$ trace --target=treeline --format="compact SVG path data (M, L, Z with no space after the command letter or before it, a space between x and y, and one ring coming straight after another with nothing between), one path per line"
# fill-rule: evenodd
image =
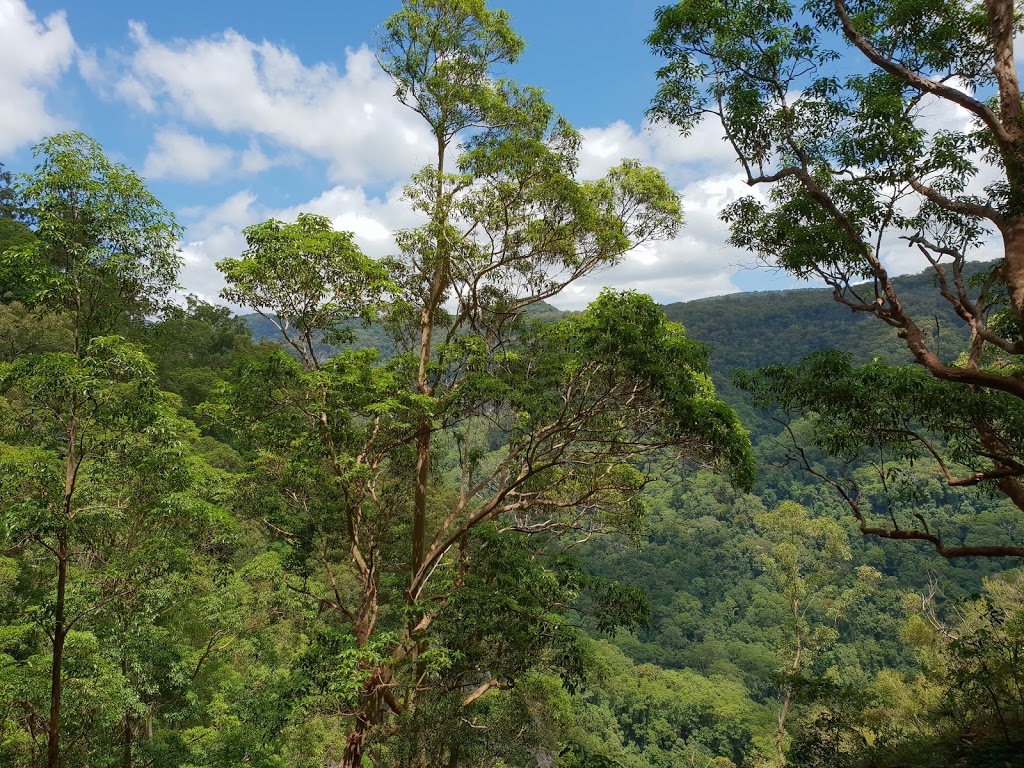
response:
M814 291L732 297L661 308L644 296L607 290L581 314L554 312L544 301L643 244L678 233L681 202L659 171L626 159L595 182L576 179L581 137L535 89L496 75L524 50L506 15L474 0L409 1L380 28L376 54L400 101L426 122L438 155L411 179L404 196L424 224L395 233L395 255L374 261L322 216L248 226L244 253L220 261L225 299L249 313L245 319L195 299L173 302L182 229L130 168L111 162L89 136L66 132L37 145L35 170L0 179L0 761L9 766L157 768L387 767L952 766L1022 764L1024 591L1019 564L1024 490L1021 290L1007 260L973 268L960 245L980 237L977 216L995 216L996 205L949 201L935 188L915 218L860 174L889 159L889 140L856 117L903 100L902 91L878 102L868 80L821 81L806 112L771 115L772 87L810 70L789 60L833 61L812 41L818 30L778 22L779 48L761 49L763 5L739 4L742 25L721 24L722 8L697 2L660 11L654 48L683 60L665 70L655 114L689 128L705 111L692 56L730 59L715 72L728 79L734 150L754 153L746 170L780 158L776 209L746 198L727 210L735 242L803 276L818 275L855 318L833 326ZM922 279L890 280L868 236L895 221L928 258L941 302ZM968 172L946 144L923 166ZM898 135L909 157L927 134L909 129ZM834 130L818 143L803 140L829 121L861 132ZM909 166L902 156L882 182Z
M339 609L354 591L343 496L323 495L334 483L300 429L317 385L343 393L332 419L372 406L357 426L371 425L388 400L363 400L402 369L403 357L342 340L304 373L300 354L284 341L255 343L248 322L193 298L183 305L164 301L153 271L143 292L135 281L146 262L119 276L94 243L74 270L61 264L61 243L94 235L41 198L32 218L7 220L0 329L2 335L4 531L0 756L12 766L47 764L55 742L58 764L137 766L324 765L347 750L368 672L406 620L401 595L405 554L386 568L378 589L397 589L378 603L386 635L361 644ZM760 478L752 493L659 454L632 468L647 472L632 512L603 524L619 535L591 539L597 524L502 512L461 539L432 613L430 638L415 665L385 666L416 678L416 706L368 728L364 758L382 765L664 766L693 765L901 765L1012 764L1019 749L1022 586L1001 561L941 561L925 550L861 538L832 490L777 462L785 448L759 433ZM436 509L450 509L468 470L506 462L509 435L478 409L461 430L441 431L432 470ZM933 510L939 525L965 536L1018 535L1007 500L955 492L933 480L930 468L905 466L921 476L915 504ZM535 366L566 333L624 333L645 314L667 331L651 304L615 304L606 303L562 325L551 311L516 332ZM64 136L53 142L98 176L134 184L129 170L109 165L83 136ZM401 550L411 492L401 490L402 458L388 470L386 486L401 514L376 530ZM136 188L147 216L164 216L157 202ZM108 220L108 243L131 221Z

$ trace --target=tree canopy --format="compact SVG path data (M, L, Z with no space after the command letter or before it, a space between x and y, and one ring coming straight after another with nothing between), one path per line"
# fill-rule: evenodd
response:
M836 59L844 11L879 55L952 88L989 64L962 98L988 98L999 121L999 8L951 5L818 6L686 3L661 11L655 39L692 48L666 70L663 109L689 101L719 112L736 146L763 153L745 161L774 191L730 208L735 238L800 274L831 276L828 290L719 297L663 308L636 292L606 289L582 312L560 312L544 300L682 226L680 198L659 171L625 158L598 180L578 179L582 138L537 90L503 77L525 48L506 15L477 0L407 0L378 32L376 55L399 100L426 122L438 151L403 192L422 225L395 233L393 254L376 260L325 217L306 213L245 227L243 252L221 261L226 298L254 314L175 295L181 229L140 178L79 132L41 141L35 170L0 178L0 720L0 764L14 768L301 768L391 766L398 768L867 768L1020 764L1024 750L1024 583L1021 578L1020 411L1010 259L967 263L970 210L942 209L927 190L967 205L980 188L950 186L933 161L1000 168L996 143L958 156L925 121L928 99L895 87L884 61L875 80ZM886 237L902 238L929 258L925 276L882 276ZM835 297L859 310L845 323L827 321L821 307ZM883 194L913 167L926 169L892 200ZM996 187L983 191L1003 217L1015 209ZM860 246L835 210L878 240ZM973 315L954 299L962 292L980 298ZM913 344L914 322L939 369ZM718 77L711 91L686 90L707 74ZM964 235L960 252L935 231ZM686 111L663 115L688 126Z
M719 121L750 185L767 187L766 195L741 198L721 212L731 228L731 242L797 276L825 281L835 300L856 313L871 314L894 329L919 366L944 385L912 403L897 391L905 373L873 367L879 399L892 404L892 419L843 426L852 439L878 440L897 420L902 437L885 443L886 448L915 441L929 451L953 486L980 484L998 489L1024 511L1024 465L1014 430L1024 391L1019 372L1024 286L1021 162L1024 123L1012 39L1021 26L1010 0L972 4L957 2L812 2L801 8L788 2L723 4L710 0L690 0L658 10L658 25L648 41L667 60L650 114L687 131L707 115ZM966 346L941 349L927 317L904 301L885 263L895 247L912 247L934 276L937 291L970 333ZM925 526L910 530L871 524L874 535L929 540L943 556L1022 553L1011 549L963 551L946 545ZM1001 256L991 270L969 277L968 258L990 242ZM771 396L788 386L768 372L747 381L768 402L795 403ZM929 116L943 110L968 114L964 127L948 127ZM952 408L964 408L975 418L933 432ZM839 363L828 368L828 379L845 392L854 386ZM818 358L816 371L820 382L828 358ZM803 413L813 412L804 397Z

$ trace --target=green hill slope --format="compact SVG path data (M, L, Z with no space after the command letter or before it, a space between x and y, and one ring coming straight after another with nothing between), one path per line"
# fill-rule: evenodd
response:
M754 368L774 363L793 364L815 350L833 348L849 352L858 362L881 356L894 362L909 361L909 354L894 330L873 317L854 313L833 301L830 288L808 288L782 291L740 293L666 305L665 310L669 318L684 325L690 336L712 345L712 367L716 374L727 375L733 368ZM936 289L931 272L897 278L895 282L901 299L908 305L920 324L939 337L940 357L954 357L966 338L965 328Z

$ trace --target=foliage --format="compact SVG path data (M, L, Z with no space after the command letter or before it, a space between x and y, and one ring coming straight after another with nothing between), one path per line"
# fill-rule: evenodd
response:
M351 234L334 231L327 217L301 213L295 223L287 224L274 220L244 228L248 248L240 259L224 259L217 265L230 285L222 293L229 301L253 308L273 324L296 353L311 367L318 361L316 342L331 343L332 338L316 334L337 334L339 323L355 318L370 320L388 281L384 267L365 257L353 243Z
M425 118L439 144L436 162L416 175L405 193L425 225L397 234L398 256L374 262L320 216L249 227L245 254L223 262L232 298L261 313L244 320L194 298L170 305L177 228L130 170L109 163L92 141L74 133L43 142L38 172L17 182L26 222L0 232L4 294L0 317L0 764L177 768L314 768L321 765L659 767L1014 765L1019 762L1021 583L1002 560L941 559L883 540L899 530L939 535L946 553L994 541L1019 545L1019 514L992 468L1017 460L1017 397L1003 388L953 386L903 362L908 350L859 321L825 323L816 291L721 298L661 309L646 297L606 290L583 314L561 314L542 301L574 280L617 260L635 244L676 232L680 203L659 173L627 160L598 182L574 179L580 138L534 90L498 76L523 50L505 15L476 0L411 0L381 29L378 54L402 101ZM937 319L926 341L951 368L970 370L972 330L927 276L890 283L909 315ZM748 236L803 258L824 241L852 265L855 257L809 209L776 203L812 229L783 240L768 208ZM752 422L757 449L720 393L749 410L726 370L801 359L806 362L739 375L761 404L773 404L804 453L777 439L768 419ZM967 288L987 295L989 326L1013 339L1012 282L990 264L970 270L950 255ZM888 517L882 540L860 539L837 497L784 464L792 457L836 483L873 518ZM786 8L708 6L718 38L756 33L765 16ZM976 373L1011 377L1012 352L986 340ZM798 14L792 36L776 24L765 39L777 54L809 43ZM740 121L743 142L786 130L776 122ZM773 60L739 46L720 52L760 66ZM270 328L284 344L254 344L249 328ZM819 181L870 207L844 179ZM1005 438L998 451L985 446L979 422ZM954 480L976 478L958 492L940 481L945 466ZM906 22L925 38L934 17ZM932 45L958 30L935 26ZM896 150L919 140L896 133ZM696 5L663 11L676 20ZM890 19L900 5L870 11ZM956 24L983 23L949 11Z
M679 200L658 171L627 160L596 182L575 180L580 137L535 90L492 75L495 66L514 62L523 46L503 12L489 11L480 0L409 1L385 23L378 40L378 61L395 84L397 98L425 119L437 143L436 163L415 174L404 195L427 223L395 234L400 257L381 265L364 257L324 220L304 216L291 226L272 221L247 230L249 248L241 259L221 262L230 287L224 293L273 321L301 363L273 354L229 387L219 414L226 424L250 430L261 450L244 499L291 548L294 587L330 613L353 672L333 703L353 719L341 765L360 765L369 740L392 718L408 725L420 706L450 706L457 692L467 708L494 689L513 685L560 656L567 668L577 663L556 650L563 633L531 611L506 613L501 600L526 600L534 578L551 585L541 593L554 608L556 571L518 576L487 602L487 616L503 616L501 654L487 650L495 635L458 595L471 593L486 559L478 554L484 525L533 537L534 556L605 530L635 531L644 510L640 498L653 456L671 450L679 460L711 462L733 471L741 484L753 481L749 442L731 410L715 398L703 351L667 322L649 299L607 293L583 317L541 330L524 318L525 310L648 240L674 235L681 220ZM318 358L318 343L330 343L340 324L379 315L394 339L396 356L382 365L373 350L345 350L328 361ZM602 602L630 607L629 592L609 590ZM616 620L606 612L597 621L609 629ZM276 491L279 503L268 510L264 501ZM431 747L419 740L420 764Z
M1012 45L1020 24L1011 0L975 5L958 2L809 2L801 9L790 3L740 2L727 7L713 0L688 0L658 11L658 26L648 41L666 60L651 114L689 131L708 114L718 120L750 183L769 187L763 199L748 196L732 203L721 215L731 226L731 243L798 277L823 280L837 302L893 327L917 364L947 393L940 398L978 413L1005 410L1008 400L1024 397L1017 364L1024 297L1024 245L1021 241L1022 106ZM885 264L900 239L917 251L934 277L936 292L968 331L968 344L958 349L943 348L929 330L930 318L906 301ZM1024 501L1013 426L982 416L970 425L975 480L996 488L1022 510ZM875 536L930 541L941 555L1022 555L1021 548L996 544L973 549L949 548L925 526L913 530L872 526ZM890 401L907 440L928 440L936 412L923 419L913 410L895 409L909 401L886 388L879 400ZM1002 256L992 268L971 279L966 260L992 232L1001 240ZM971 116L968 128L937 128L928 116L937 108L960 108ZM947 466L962 460L964 452L936 450ZM961 487L963 478L945 473L946 479Z
M881 482L890 488L890 516L897 505L909 508L924 530L914 530L914 525L883 532L887 537L926 540L947 557L1020 554L1019 546L997 540L987 545L952 545L943 541L941 528L932 529L915 504L915 476L901 468L922 461L937 468L949 486L1000 489L1006 474L992 471L993 462L1011 461L1022 434L1022 401L1002 392L979 397L976 390L948 386L917 366L892 366L878 359L856 369L840 352L820 352L809 356L796 366L774 366L736 375L737 386L754 394L754 404L775 409L776 417L795 439L793 424L799 417L813 447L851 467L865 462L874 468ZM848 470L841 478L831 477L798 446L789 450L789 460L828 480L851 506L864 533L876 533L868 520L869 508L855 474ZM1008 443L1005 451L993 453L993 442L983 437L998 432Z
M18 556L20 599L11 606L11 621L22 633L11 662L24 673L14 700L26 709L21 723L28 731L65 745L60 759L89 761L88 750L108 750L99 739L82 740L92 727L107 732L118 729L124 718L138 717L144 703L124 665L134 663L128 638L146 621L149 591L174 582L175 574L189 567L189 553L211 547L231 529L220 510L204 499L215 480L187 451L192 428L176 420L170 402L155 389L151 365L137 348L111 337L97 338L80 359L66 352L23 356L0 369L6 417L2 426L0 495L3 499L2 538L4 551ZM42 714L56 701L64 706L46 715Z
M18 287L15 298L73 316L76 350L80 350L95 336L123 330L126 320L137 321L162 307L175 283L180 258L177 249L180 230L170 213L147 191L140 177L125 166L109 162L95 141L81 133L69 132L46 139L32 150L40 162L33 173L19 177L17 191L34 238L2 253L0 278L5 284Z
M17 211L16 196L13 184L13 174L8 170L4 170L5 165L0 162L0 218L9 221L15 218Z
M592 685L586 697L575 702L577 723L566 732L568 741L563 754L567 766L614 765L630 768L645 766L714 765L725 766L739 764L752 752L758 733L766 731L770 714L750 701L742 685L719 676L705 677L690 670L664 670L652 665L636 665L613 646L600 642L594 645L603 668L601 678Z
M0 162L0 253L13 246L22 245L28 242L32 239L31 231L26 224L18 220L20 212L15 188L13 175L9 170L5 170L5 165ZM0 300L4 299L11 287L4 282L0 282Z

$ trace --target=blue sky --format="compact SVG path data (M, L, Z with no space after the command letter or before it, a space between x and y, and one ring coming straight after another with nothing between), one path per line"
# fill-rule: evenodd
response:
M352 230L365 251L379 257L391 250L390 231L417 223L401 201L401 186L410 173L430 160L426 137L416 115L396 103L369 50L373 29L400 5L395 0L286 3L180 0L174 4L120 0L0 0L0 149L0 159L14 172L31 168L30 146L42 136L69 127L97 137L109 155L145 174L153 191L185 224L183 287L212 301L221 285L213 262L242 250L241 227L270 217L289 218L306 209L329 216L339 228ZM636 157L662 168L684 196L688 226L677 240L631 254L622 264L562 294L554 304L579 309L606 284L642 290L665 302L784 284L765 271L744 269L750 257L727 247L717 210L747 191L715 125L705 125L689 138L645 124L644 111L655 88L656 60L644 44L660 0L507 0L493 4L507 9L528 46L521 62L505 74L546 89L553 104L585 135L580 175L597 177L623 157Z

